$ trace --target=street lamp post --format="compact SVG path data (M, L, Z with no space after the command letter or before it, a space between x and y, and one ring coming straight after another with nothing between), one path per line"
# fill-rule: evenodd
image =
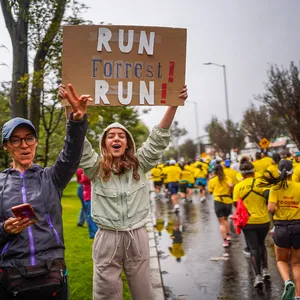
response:
M199 136L199 132L198 117L198 111L197 102L188 100L188 101L185 102L188 103L193 103L195 106L195 110L196 126L196 134L197 138L196 136L197 146L197 153L199 156L199 158L201 154L200 151L200 143L201 141Z
M226 112L227 122L229 119L229 110L228 97L227 80L226 68L225 64L222 65L211 62L207 62L209 63L205 63L202 65L216 65L214 66L222 67L223 69L224 84L225 92L225 98L226 108Z

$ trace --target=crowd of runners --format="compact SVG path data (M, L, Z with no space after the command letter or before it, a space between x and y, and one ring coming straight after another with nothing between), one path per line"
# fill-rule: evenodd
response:
M272 280L268 268L268 254L265 245L266 236L270 232L273 237L278 270L284 282L282 300L289 300L300 299L300 211L299 207L300 199L300 152L296 152L293 156L289 154L270 153L266 151L257 153L254 160L247 156L243 157L238 161L234 160L217 158L202 158L196 161L181 161L177 162L173 159L157 165L151 171L151 178L154 184L155 200L158 201L165 197L171 201L176 216L180 211L180 203L196 201L192 197L194 193L198 193L201 204L206 201L208 193L213 195L215 212L218 219L223 248L229 248L232 242L229 223L229 219L233 219L237 233L243 232L245 239L246 246L243 250L246 256L250 257L255 275L254 288L262 288L265 282Z

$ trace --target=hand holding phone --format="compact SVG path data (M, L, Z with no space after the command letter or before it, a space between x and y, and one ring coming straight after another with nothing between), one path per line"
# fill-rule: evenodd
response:
M12 207L12 211L17 218L22 218L20 219L28 218L31 222L35 223L38 222L38 219L31 205L27 203Z

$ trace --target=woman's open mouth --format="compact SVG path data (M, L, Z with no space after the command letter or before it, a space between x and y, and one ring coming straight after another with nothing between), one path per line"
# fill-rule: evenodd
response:
M112 148L116 149L120 149L121 147L121 145L120 145L114 144L116 145L112 145Z

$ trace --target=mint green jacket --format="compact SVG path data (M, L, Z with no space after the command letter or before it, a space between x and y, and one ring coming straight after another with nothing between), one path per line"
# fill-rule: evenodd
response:
M117 175L112 172L110 179L105 183L100 176L100 162L101 158L92 147L89 141L85 138L83 154L80 165L87 177L91 179L92 185L91 210L92 220L101 228L124 231L139 228L145 225L145 219L149 212L150 204L149 191L146 174L150 169L154 167L161 158L170 141L170 134L169 129L163 129L158 126L155 126L144 144L135 152L139 162L139 170L140 180L136 181L133 177L133 169L122 175ZM118 123L113 123L106 128L100 138L100 145L106 131L111 128L120 128L126 131L134 143L132 136L128 130L122 125Z

